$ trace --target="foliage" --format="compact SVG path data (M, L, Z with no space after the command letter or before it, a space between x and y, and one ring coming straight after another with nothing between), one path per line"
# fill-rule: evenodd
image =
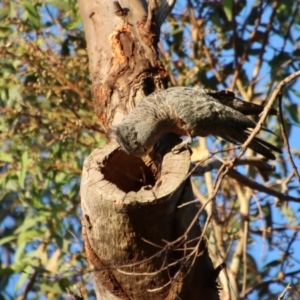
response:
M19 295L23 299L42 299L42 295L49 299L57 299L69 289L74 291L73 284L85 287L88 277L80 275L87 270L80 229L79 189L81 170L84 158L96 147L103 143L100 127L93 112L93 106L89 92L88 65L85 42L76 1L8 1L1 4L0 13L1 18L0 33L1 52L0 61L0 103L1 115L0 132L1 146L0 161L1 165L0 186L1 207L0 211L1 225L0 242L1 246L0 299L16 299ZM81 290L87 295L87 290Z
M88 298L91 294L80 229L79 189L81 168L85 157L96 147L104 143L103 131L94 114L88 77L88 63L83 32L75 0L62 0L5 1L0 4L0 107L1 111L0 128L1 149L0 156L0 215L1 225L0 232L1 262L0 277L0 299L59 299L76 284ZM190 0L178 2L166 24L162 27L161 46L162 60L169 70L171 84L198 86L209 88L230 88L237 91L246 101L263 103L279 81L300 68L299 35L299 2L290 0L286 1L211 1ZM288 292L290 299L299 299L299 262L297 258L299 219L299 206L293 203L276 208L274 198L262 193L256 193L226 177L218 194L210 227L209 242L213 260L216 265L226 259L232 278L247 299L269 299L278 296L289 281L292 287ZM275 171L266 184L253 167L237 169L249 178L282 192L290 191L295 197L299 197L299 185L294 179L289 161L285 153L277 162ZM293 138L299 130L300 114L297 103L299 96L298 80L285 89L283 110L294 157L299 164L299 142ZM266 133L263 137L283 148L278 118L270 117L267 125L277 136ZM212 172L196 182L203 197L212 191L216 174ZM226 146L223 142L208 139L206 146L201 139L194 150L196 160L199 148L201 152ZM247 252L240 249L245 237L247 242ZM204 215L200 218L203 224L206 219ZM249 150L246 155L254 155Z

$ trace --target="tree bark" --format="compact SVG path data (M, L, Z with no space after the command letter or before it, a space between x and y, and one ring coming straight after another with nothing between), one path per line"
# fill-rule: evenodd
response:
M174 145L179 144L179 138L174 135L166 135L159 143L154 157L144 160L128 155L119 149L117 143L111 142L106 146L95 150L84 162L81 188L82 220L85 249L89 264L93 269L95 291L98 299L179 299L219 299L216 280L217 275L208 254L205 240L201 236L201 231L197 222L190 226L199 209L194 202L188 205L183 204L194 200L189 177L190 157L188 150L174 156L170 151ZM159 27L172 8L173 2L162 1L158 3L151 0L148 5L143 0L132 0L122 1L119 6L110 1L100 0L78 0L86 35L93 94L97 116L107 129L121 121L142 98L156 90L166 88L167 74L158 57L157 45L159 38Z

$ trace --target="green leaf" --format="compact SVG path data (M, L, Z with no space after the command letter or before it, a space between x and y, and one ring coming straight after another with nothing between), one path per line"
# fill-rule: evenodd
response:
M296 225L295 222L296 221L295 214L293 210L293 209L286 205L283 205L281 209L282 212L284 216L288 219L288 223L291 227Z
M11 269L13 268L8 267L4 268L2 266L0 269L0 275L3 276L9 276L13 274L14 274L15 270Z
M22 153L21 160L21 169L19 177L19 183L22 189L24 189L25 185L25 180L28 167L29 163L29 155L27 151L25 151Z
M293 103L287 105L286 106L291 117L294 122L299 123L300 123L300 109L299 105L297 105Z
M32 1L28 0L23 0L23 5L26 10L28 14L28 18L33 25L37 28L39 28L40 24L40 17L37 9L35 4L34 6L32 3Z
M13 154L11 153L0 152L0 161L3 162L8 162L8 163L13 161Z
M24 221L15 231L16 234L19 234L33 227L37 224L37 222L41 220L41 218L33 215L27 215L27 217Z
M230 21L232 20L232 10L233 0L223 0L223 3L224 11L229 22Z
M21 271L23 271L19 278L19 279L16 284L15 286L15 290L18 291L22 287L26 280L30 275L31 273L32 275L32 268L29 266L28 266L23 270Z
M16 236L12 235L12 236L5 237L1 239L0 240L0 245L1 245L5 244L14 240L16 240Z
M4 7L0 8L0 20L2 20L6 18L10 12L10 7L8 6L6 7Z
M55 177L55 182L59 183L63 183L66 182L66 178L68 177L67 174L62 172L58 172Z
M36 240L41 239L41 232L37 230L32 229L21 233L18 238L18 243L28 242L34 239Z
M55 7L60 10L69 10L70 8L70 3L68 1L58 0L45 0L45 3L53 5Z
M48 284L44 284L40 285L40 289L44 292L57 293L61 293L63 291L60 286L59 282L56 282L50 285Z
M268 202L262 207L266 224L266 228L269 230L272 230L273 224L272 207L270 203ZM267 235L267 239L270 246L272 243L272 235Z
M79 25L81 24L81 20L80 18L76 18L78 19L73 22L66 23L65 28L69 30L73 30L74 29Z
M26 243L18 243L18 246L15 253L14 257L15 265L16 263L16 268L19 268L19 270L22 270L25 264L24 259L23 261L25 249L26 245Z
M264 266L264 269L267 270L273 267L276 267L282 264L282 261L278 260L274 260L268 263Z

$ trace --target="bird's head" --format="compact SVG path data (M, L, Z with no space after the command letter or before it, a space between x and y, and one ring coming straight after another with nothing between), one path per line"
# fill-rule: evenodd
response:
M128 154L134 155L138 157L142 157L147 155L151 150L152 149L148 149L139 141L138 136L138 134L134 127L128 126L121 124L118 125L113 127L111 131L111 137L115 139L118 143L121 149Z

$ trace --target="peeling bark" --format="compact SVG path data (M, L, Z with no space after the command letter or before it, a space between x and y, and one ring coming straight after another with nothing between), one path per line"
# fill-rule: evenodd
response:
M125 114L129 113L134 105L140 99L158 89L162 89L166 86L167 78L166 72L158 57L157 44L159 37L159 28L153 19L148 25L147 14L147 8L144 2L136 0L134 1L122 1L122 9L128 11L126 15L120 17L112 1L89 1L87 4L84 0L79 0L79 5L84 25L88 47L89 65L92 83L92 93L94 100L97 115L106 128L121 121Z

